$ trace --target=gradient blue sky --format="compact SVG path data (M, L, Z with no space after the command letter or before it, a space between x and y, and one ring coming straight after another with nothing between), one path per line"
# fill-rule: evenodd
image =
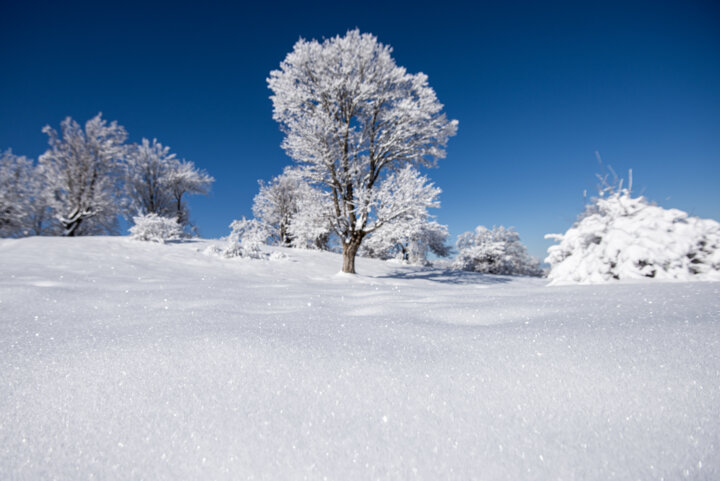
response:
M663 206L683 209L699 216L720 219L720 4L712 1L644 2L394 2L258 3L171 2L164 6L129 2L57 2L9 1L0 6L0 148L36 158L48 147L41 128L48 123L56 127L66 115L82 122L99 112L127 127L132 141L156 137L182 157L192 160L217 178L212 196L190 198L191 214L204 237L226 236L231 220L250 215L258 179L270 179L291 161L279 147L282 135L272 117L266 79L299 39L331 37L356 27L393 46L395 60L411 72L425 72L450 117L460 121L459 134L450 141L447 158L427 173L443 189L442 208L435 212L454 236L479 224L515 226L532 254L542 258L549 243L542 238L546 232L564 232L583 208L583 189L593 190L598 169L595 150L620 173L633 168L635 189Z

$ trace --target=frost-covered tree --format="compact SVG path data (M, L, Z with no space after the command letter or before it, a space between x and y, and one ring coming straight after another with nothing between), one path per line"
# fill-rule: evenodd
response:
M33 193L31 189L31 185L34 169L32 160L22 156L14 155L11 150L7 150L0 155L0 237L20 237L28 234L30 230L30 218Z
M52 194L48 186L48 181L44 171L46 167L38 164L34 166L27 185L29 204L28 208L27 227L28 235L58 235L62 233L62 227L56 218L53 210L51 206Z
M306 249L329 250L332 231L333 205L327 192L312 187L306 182L299 191L299 195L297 199L297 211L290 219L288 231L292 247Z
M173 163L171 170L167 174L165 180L168 190L172 197L174 206L174 210L177 220L180 225L187 226L190 224L189 210L185 202L185 195L199 194L206 195L210 192L211 186L215 179L204 170L196 168L193 162L185 160L181 160Z
M131 146L127 158L127 189L131 204L130 211L145 214L154 213L164 217L174 217L184 228L190 225L189 211L185 199L186 194L208 194L214 179L203 170L196 168L193 162L178 159L175 153L171 153L169 147L162 144L155 139L151 142L143 137L141 144Z
M125 129L114 121L109 123L99 114L86 122L84 129L69 116L61 122L61 134L48 125L42 131L48 135L50 148L38 159L50 192L49 201L56 217L62 226L64 235L71 236L115 231L117 217L122 209L122 165L127 150L125 143L127 136Z
M556 240L560 244L549 247L546 262L552 266L548 276L552 284L582 283L591 284L633 279L690 280L720 280L720 223L713 220L693 217L678 209L665 209L651 203L641 196L635 197L620 183L614 188L602 188L598 197L593 199L572 227L565 234L549 234L545 237Z
M446 242L449 235L447 227L434 221L429 217L418 219L406 218L387 224L370 235L363 244L361 248L361 253L369 257L384 259L396 259L417 265L426 265L428 261L428 255L432 253L440 257L450 256L451 248Z
M386 196L394 201L414 206L403 214L392 219L370 234L361 247L363 255L384 259L396 258L414 264L425 265L430 252L442 257L449 255L451 248L446 243L448 236L447 227L436 223L428 212L428 207L439 207L439 195L442 191L431 184L427 178L411 167L406 167L396 175L390 176L383 185L382 191L385 186L395 186L396 192ZM389 207L389 211L394 210L392 206L384 205L377 208L380 214ZM411 198L418 196L423 201L419 202Z
M180 239L183 234L182 228L175 218L159 216L153 212L148 214L140 215L133 217L134 224L129 230L132 239L137 240L163 243L167 240L171 240Z
M252 219L248 220L243 217L242 219L233 221L230 225L231 233L228 238L227 246L222 253L227 257L234 257L238 256L252 258L256 259L262 257L262 246L266 244L269 234L267 226L263 223L256 219Z
M268 183L260 181L260 191L254 198L253 213L256 218L267 226L272 244L304 248L327 248L330 231L329 217L330 206L324 193L310 186L299 169L287 167L282 174L274 178Z
M271 238L274 244L286 246L291 245L291 237L288 231L291 219L298 211L298 204L306 183L300 174L295 169L286 168L282 174L274 178L269 183L259 180L259 192L254 198L252 210L254 217L268 226Z
M169 175L178 163L175 154L170 152L170 148L163 145L154 138L151 143L148 139L143 138L140 144L132 145L128 152L127 159L127 177L126 186L131 204L131 211L168 217L176 215L175 202L168 185Z
M462 270L491 274L506 275L541 276L543 272L539 265L539 261L528 254L527 249L521 242L518 234L512 227L494 226L491 230L479 225L473 232L467 232L460 235L457 242L458 254L453 264L454 268Z
M403 68L396 65L391 55L391 47L379 43L376 37L354 30L322 42L299 40L277 70L271 72L267 83L272 91L273 118L280 123L285 136L282 146L289 156L304 167L309 181L328 192L332 205L332 228L342 242L344 272L355 273L355 257L364 238L382 225L405 214L408 206L399 201L379 196L390 173L409 165L432 166L445 155L444 148L449 138L457 132L457 121L448 121L424 73L410 74ZM383 208L384 217L379 214L378 208ZM411 201L423 200L414 196Z
M0 155L0 237L18 237L34 235L50 235L58 233L58 225L49 206L47 182L41 165L34 165L33 161L25 157L14 155L10 149Z

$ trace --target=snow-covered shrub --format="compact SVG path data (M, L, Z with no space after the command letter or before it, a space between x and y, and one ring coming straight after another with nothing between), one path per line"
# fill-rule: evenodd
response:
M455 269L492 274L511 275L540 276L544 274L537 260L529 255L526 248L520 241L518 233L511 227L495 226L491 230L479 225L474 232L467 232L459 236L457 243L458 251L457 257L453 263Z
M150 214L140 215L133 217L134 225L129 229L132 240L151 241L163 243L167 240L173 240L181 238L183 233L182 228L175 218L163 217L153 213Z
M602 283L615 280L643 278L689 280L720 280L720 223L713 220L693 217L678 209L665 209L650 203L643 197L633 197L628 189L619 189L593 200L579 219L565 234L549 234L545 237L557 240L560 244L549 247L546 261L552 266L549 275L552 284L575 283Z
M268 256L268 260L273 261L284 261L288 260L289 257L284 253L282 252L274 251Z
M269 236L269 229L265 224L255 219L246 220L244 217L240 220L235 220L230 224L231 232L228 238L228 243L223 253L225 257L235 257L239 256L258 259L262 257L262 246L265 245Z
M415 265L428 265L428 255L432 253L440 257L450 256L451 246L446 244L449 235L447 227L432 220L428 214L418 217L403 217L383 226L371 234L361 247L361 254L365 256L387 260L392 259Z

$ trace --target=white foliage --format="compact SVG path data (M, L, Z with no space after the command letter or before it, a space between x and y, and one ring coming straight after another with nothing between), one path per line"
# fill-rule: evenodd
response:
M595 199L578 221L564 234L547 234L547 238L555 239L560 244L549 247L546 262L552 265L549 277L552 284L581 283L585 284L610 282L614 280L651 278L663 280L720 280L720 223L713 220L693 217L678 209L666 209L651 204L643 197L633 197L628 189L620 189L611 192L608 196Z
M467 232L460 235L457 242L458 254L453 264L453 268L469 271L492 274L507 275L541 276L543 273L538 260L529 255L525 246L521 242L518 234L512 227L494 226L491 230L483 226L477 226L474 232Z
M269 230L270 238L274 244L305 248L321 248L326 244L330 229L327 212L327 206L322 193L308 184L299 169L287 167L282 174L274 178L268 183L259 180L260 190L254 199L253 211L255 218L264 223Z
M374 195L371 204L375 210L375 217L368 229L371 233L363 245L363 254L384 259L397 258L416 264L426 264L429 250L442 257L449 254L450 249L445 243L448 236L447 227L432 221L427 209L439 207L439 195L442 191L433 185L426 176L421 175L416 169L408 166L388 176Z
M197 194L208 195L215 179L202 169L198 169L193 162L185 160L173 162L172 167L165 177L164 182L172 196L174 203L174 211L180 224L185 226L190 225L189 211L184 198L187 195Z
M30 229L30 217L32 194L30 187L31 179L33 175L33 164L31 160L23 156L14 155L10 149L0 154L0 237L20 237L28 234Z
M139 145L134 145L129 149L127 157L127 175L126 186L131 203L131 209L136 212L147 213L153 213L163 216L169 217L177 214L173 200L173 195L168 186L169 176L178 163L175 154L170 152L170 148L153 139L152 143L144 137Z
M182 228L175 218L163 217L151 212L150 214L140 215L133 217L134 225L129 229L132 239L144 241L151 241L163 243L167 240L171 240L180 239L183 234Z
M428 218L427 208L436 208L440 206L439 197L441 190L437 187L425 176L409 165L397 171L392 173L383 180L378 189L372 192L363 190L359 196L370 206L370 210L374 212L374 219L368 223L367 231L371 232L381 227L385 224L397 221Z
M69 116L61 122L61 135L48 125L42 131L48 135L50 147L39 159L50 193L50 202L56 217L63 227L65 235L95 234L105 232L113 232L116 227L117 217L122 209L122 165L126 152L125 142L127 135L125 129L114 121L108 124L99 114L86 122L84 129Z
M168 146L163 145L155 139L151 142L143 137L141 144L130 146L127 158L127 190L133 211L143 213L155 213L162 216L175 217L183 227L191 226L189 212L184 196L192 194L208 194L214 179L203 170L196 168L193 162L178 159Z
M297 211L290 219L288 230L291 240L292 247L307 249L314 249L329 250L328 244L332 230L333 206L328 193L312 187L304 183L297 199Z
M305 168L309 183L326 188L332 202L332 227L341 239L347 254L344 270L354 271L354 256L364 236L383 222L375 217L376 193L386 173L409 164L431 166L445 155L444 146L457 129L457 121L449 121L442 112L442 107L423 73L411 74L397 65L391 56L391 48L378 42L376 37L354 30L322 42L299 40L277 70L271 72L267 83L272 91L273 118L280 123L286 135L282 145L288 154Z
M418 218L402 219L385 225L370 235L362 245L361 252L365 256L389 260L394 259L401 260L416 265L424 265L428 263L427 255L431 252L439 256L447 256L451 248L445 244L449 235L447 227L427 218Z
M231 230L225 250L223 251L223 255L227 257L244 257L258 259L263 257L262 246L265 245L269 236L269 230L265 224L255 219L248 220L243 217L242 219L233 221L230 225Z

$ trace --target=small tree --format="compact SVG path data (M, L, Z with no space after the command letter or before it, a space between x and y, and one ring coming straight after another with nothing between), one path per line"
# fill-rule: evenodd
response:
M272 91L273 118L281 124L285 137L282 145L288 155L306 168L307 180L328 192L332 205L332 228L339 237L343 248L343 272L355 273L355 257L364 238L382 225L404 214L408 207L397 201L390 201L395 209L384 218L374 209L391 199L379 200L378 195L389 174L408 165L432 166L445 155L444 146L457 129L457 121L448 121L425 74L410 74L396 64L391 56L391 48L382 44L372 35L354 30L322 42L299 40L277 70L271 72L267 83Z
M190 225L189 211L184 199L185 195L199 194L206 195L210 193L211 186L215 179L203 170L195 168L194 162L184 160L174 163L171 169L167 174L164 183L173 197L175 215L179 224L185 226Z
M126 152L125 142L127 135L125 129L114 121L108 124L99 114L86 122L84 129L69 116L61 122L61 135L48 125L42 131L48 135L50 147L39 159L50 193L50 203L58 220L62 226L64 235L69 236L115 231L117 221L117 217L122 208L122 165Z
M467 232L459 236L457 243L458 255L453 264L453 268L469 271L492 274L507 275L541 276L543 273L538 260L529 255L526 248L521 242L519 236L513 228L498 227L494 226L491 230L479 225L474 232Z
M258 259L262 257L262 246L266 244L269 233L266 225L255 219L246 220L244 217L240 220L235 220L230 224L231 232L228 238L228 242L223 254L227 257L234 257L238 256Z
M134 145L129 149L127 157L127 177L126 186L131 204L131 211L168 217L177 215L173 195L168 186L169 176L174 169L178 162L174 153L170 153L170 148L153 139L152 143L144 137L139 145Z
M324 193L310 186L299 169L287 167L281 175L276 177L269 183L260 182L260 192L255 196L253 206L253 215L260 221L267 226L271 242L277 245L281 245L302 248L313 248L326 249L331 229L329 221L330 206Z
M282 174L274 178L268 183L259 180L260 191L254 198L252 210L254 216L268 227L274 244L288 246L292 243L289 228L292 217L298 213L300 199L303 189L307 186L301 175L294 169L286 168Z
M332 231L332 222L333 214L332 203L326 192L312 187L304 182L297 199L297 211L290 219L288 230L292 247L304 249L310 249L329 250Z

